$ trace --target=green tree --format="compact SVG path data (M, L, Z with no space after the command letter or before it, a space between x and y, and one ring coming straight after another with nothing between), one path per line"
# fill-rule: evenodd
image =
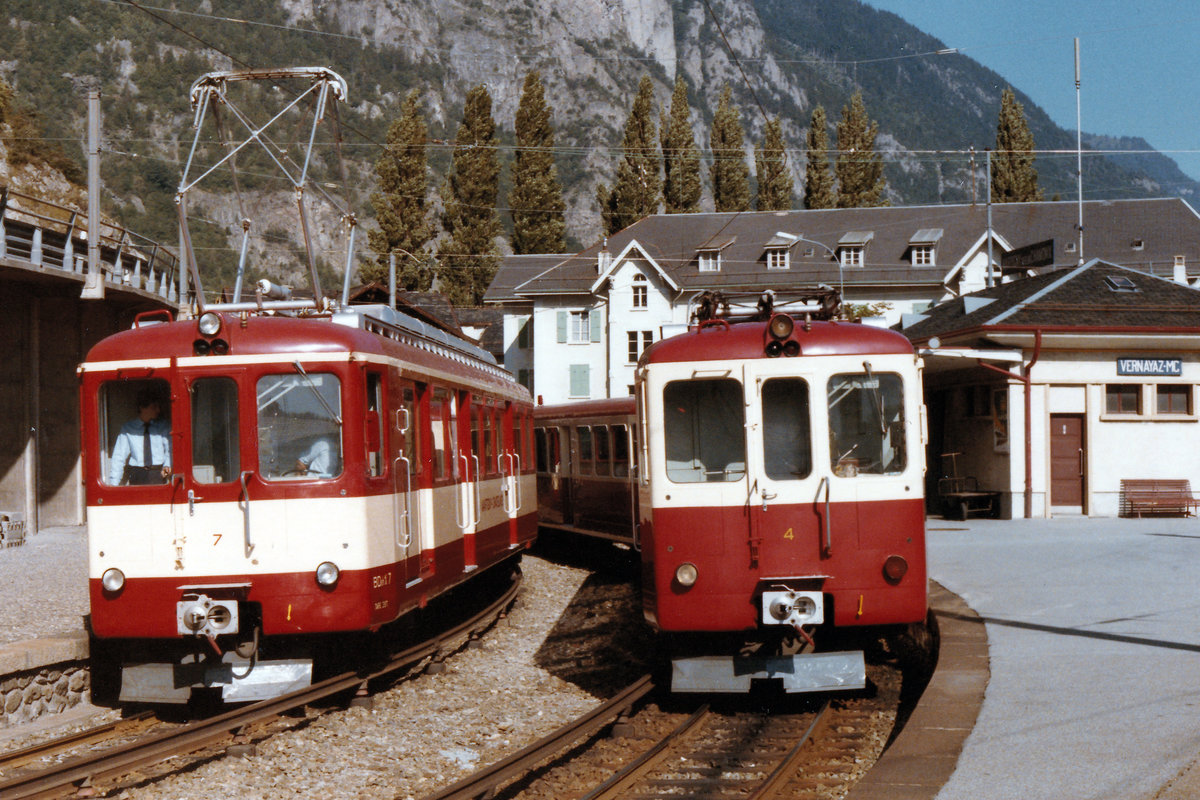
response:
M614 183L611 188L602 184L597 191L605 234L612 234L658 211L662 188L659 166L657 132L652 108L653 98L653 84L648 76L643 75L627 121Z
M776 117L767 123L762 143L756 149L755 159L758 188L756 207L758 211L781 210L792 209L793 178L788 167L780 120Z
M500 170L497 155L495 124L491 112L492 100L485 86L480 85L471 89L466 96L462 120L457 131L451 169L442 190L444 207L443 226L448 235L438 250L440 287L455 305L478 305L499 265L499 256L495 241L501 230L496 210Z
M715 210L719 212L742 212L750 209L749 174L744 147L744 133L738 110L733 106L731 89L727 84L722 91L714 117L710 138L710 147L713 159L710 174Z
M878 131L878 125L870 120L867 115L861 92L856 92L852 97L849 105L843 107L841 120L837 124L838 151L835 170L837 181L837 207L842 208L874 207L889 204L882 197L886 187L881 156L875 150L875 141Z
M1038 174L1034 166L1034 140L1025 116L1023 105L1017 101L1012 88L1005 88L1002 93L1001 104L997 126L996 151L991 158L991 197L994 202L1026 202L1043 200L1043 195L1038 185Z
M836 207L836 199L834 179L829 162L829 150L826 113L823 106L818 105L812 112L809 129L806 135L807 158L804 194L804 205L806 209L828 209Z
M541 253L560 253L566 250L563 194L554 159L554 132L551 122L551 113L545 101L544 90L539 73L532 70L526 75L515 121L516 146L512 168L512 188L508 197L513 220L512 248L516 254Z
M400 115L389 127L385 149L375 165L378 189L370 197L379 229L369 231L368 240L377 260L360 268L360 275L365 282L388 280L389 255L396 254L397 286L410 290L429 290L433 277L427 246L433 235L426 202L428 129L422 115L419 91L414 89L404 99Z
M690 111L685 80L680 75L676 81L671 102L669 116L663 115L660 129L663 163L663 195L665 212L669 214L678 213L693 213L698 211L701 194L700 167L700 158L690 120Z

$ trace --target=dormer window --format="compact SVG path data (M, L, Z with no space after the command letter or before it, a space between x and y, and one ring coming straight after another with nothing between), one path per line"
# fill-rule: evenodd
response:
M789 269L789 249L781 247L766 249L766 265L768 270L785 270Z
M786 270L790 268L790 247L800 239L799 236L783 232L777 232L764 244L766 265L768 270Z
M943 229L920 229L912 236L909 242L910 259L913 266L934 266L936 262L936 247L943 235Z
M1131 241L1131 248L1135 251L1140 251L1144 250L1144 239L1138 238Z
M864 254L866 245L873 239L873 231L851 231L839 238L837 253L839 262L842 267L862 267L864 263Z
M719 272L721 265L721 254L719 250L703 250L698 252L698 266L700 272Z

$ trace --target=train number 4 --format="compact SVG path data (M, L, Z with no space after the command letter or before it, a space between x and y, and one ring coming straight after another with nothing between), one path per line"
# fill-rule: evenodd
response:
M794 540L794 535L793 528L789 527L783 534L783 538L787 540Z

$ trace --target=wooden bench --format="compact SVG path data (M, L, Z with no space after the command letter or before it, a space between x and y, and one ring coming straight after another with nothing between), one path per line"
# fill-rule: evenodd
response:
M1144 514L1177 514L1187 516L1193 515L1200 506L1200 499L1193 496L1189 481L1185 479L1121 479L1120 512L1122 516L1136 516L1140 517Z

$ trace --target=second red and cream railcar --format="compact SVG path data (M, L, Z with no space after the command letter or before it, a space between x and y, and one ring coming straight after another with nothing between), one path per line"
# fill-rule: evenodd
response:
M629 502L608 502L609 513L631 509L637 524L622 539L641 550L644 615L672 644L672 687L678 691L746 691L756 679L779 679L788 692L860 687L866 683L863 652L838 649L839 632L923 623L927 612L923 485L923 414L919 361L907 339L893 332L841 321L797 322L784 313L736 324L716 318L649 347L638 366L635 401L602 401L537 409L539 484L544 515L548 487L557 486L560 520L585 532L599 528L586 503L617 462L598 467L595 437L630 430ZM609 526L598 531L611 539L622 528Z

